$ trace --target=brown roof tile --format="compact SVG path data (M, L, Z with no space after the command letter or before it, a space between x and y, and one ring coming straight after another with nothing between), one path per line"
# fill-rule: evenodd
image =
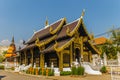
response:
M61 19L56 22L48 26L48 27L41 30L40 30L33 35L31 39L27 42L27 44L32 42L35 41L38 36L40 39L41 39L49 35L51 35L49 31L51 26L53 30L57 28L59 26L63 19Z
M74 29L78 23L78 20L75 21L66 25L64 25L62 29L58 35L57 39L67 36L66 31L68 27L70 31L70 32L74 30Z
M41 52L45 53L54 52L55 51L54 48L55 43L51 45L43 51ZM59 42L57 42L58 46L58 48L61 47L70 40L70 38Z
M20 50L21 51L28 49L35 47L36 47L35 43L29 45L27 45Z

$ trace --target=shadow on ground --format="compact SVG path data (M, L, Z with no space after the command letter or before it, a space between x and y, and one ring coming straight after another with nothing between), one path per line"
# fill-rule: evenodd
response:
M0 80L3 80L1 79L7 76L0 76Z

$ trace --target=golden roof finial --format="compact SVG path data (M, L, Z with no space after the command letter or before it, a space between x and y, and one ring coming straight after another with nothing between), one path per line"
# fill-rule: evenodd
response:
M81 18L83 18L83 17L85 13L85 9L82 10Z
M47 15L46 17L45 26L48 26L49 25Z

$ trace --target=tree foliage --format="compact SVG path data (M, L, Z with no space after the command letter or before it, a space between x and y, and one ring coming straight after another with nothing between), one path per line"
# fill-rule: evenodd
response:
M107 42L99 47L103 50L102 51L101 57L103 57L103 53L106 53L108 59L116 59L117 57L117 51L119 51L120 53L120 30L111 30L111 33L109 41L105 41Z

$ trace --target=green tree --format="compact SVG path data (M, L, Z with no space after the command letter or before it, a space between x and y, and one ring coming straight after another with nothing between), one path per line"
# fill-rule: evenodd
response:
M111 32L109 41L106 41L106 43L100 46L102 50L101 58L102 56L103 58L103 53L106 53L108 59L116 59L117 57L117 51L120 51L120 46L119 48L120 44L120 30L118 30L112 29Z
M7 52L8 51L3 51L2 54L4 57L5 55Z
M0 56L0 63L3 62L4 58L5 60L5 55L7 52L8 51L3 51L1 55Z

